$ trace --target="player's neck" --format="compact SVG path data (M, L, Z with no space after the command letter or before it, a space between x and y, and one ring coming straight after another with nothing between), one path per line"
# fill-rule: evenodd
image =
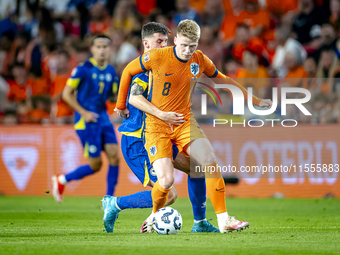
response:
M104 67L106 64L106 60L98 60L94 58L93 58L96 63L99 67Z
M178 47L175 46L174 48L174 52L176 56L177 59L181 62L187 63L185 62L189 61L186 59L182 59L179 54Z

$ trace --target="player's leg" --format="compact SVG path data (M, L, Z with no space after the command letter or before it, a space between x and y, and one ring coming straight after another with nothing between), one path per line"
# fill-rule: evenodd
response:
M119 162L118 145L113 125L107 125L102 128L102 140L103 144L104 144L102 149L104 150L106 154L108 159L109 167L107 175L107 186L106 195L113 195L116 186L118 181L119 167Z
M149 161L148 155L144 147L143 139L124 135L122 135L121 142L121 149L124 158L129 167L143 185L152 187L157 180L156 175ZM140 208L153 208L151 191L141 191L130 195L119 197L106 196L102 199L104 210L104 225L107 232L113 232L114 223L120 211L127 209ZM166 206L171 204L177 199L177 193L176 189L172 189L167 199ZM147 230L152 233L152 224L151 228Z
M198 165L202 166L205 170L205 177L208 194L213 206L218 219L218 223L219 227L221 233L228 232L235 230L241 230L249 226L249 222L242 222L235 219L229 216L226 209L225 196L225 184L221 172L217 171L217 163L215 155L212 146L207 138L198 138L189 145L186 150L187 154L198 162ZM212 171L209 171L209 167L211 167Z
M77 130L77 133L82 143L84 150L84 157L88 158L89 164L84 165L80 166L71 172L65 175L64 174L60 175L54 175L52 178L52 193L56 201L62 202L62 195L66 184L72 181L79 180L87 176L91 175L100 170L102 163L100 155L100 147L101 141L99 136L91 133L89 130Z
M112 196L114 193L116 185L117 185L119 172L119 163L118 148L118 144L105 144L104 148L108 159L109 167L107 175L107 184L106 195L108 195Z
M177 169L187 173L188 175L188 192L189 196L192 206L194 219L194 223L192 228L192 232L219 232L219 229L213 226L206 218L206 185L205 181L204 174L200 173L195 174L194 171L190 171L190 158L185 156L181 154L178 154L174 162L174 167Z

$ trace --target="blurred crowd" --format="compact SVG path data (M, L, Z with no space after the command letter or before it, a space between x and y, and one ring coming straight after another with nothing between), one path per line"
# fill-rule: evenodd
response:
M261 98L271 98L272 88L286 86L302 87L311 91L313 97L306 106L313 116L304 116L296 107L288 108L288 116L297 119L302 123L340 123L340 0L165 0L0 0L0 123L9 125L27 123L58 124L71 123L74 113L61 98L61 93L73 68L90 57L89 49L90 41L93 35L104 33L110 36L112 40L110 62L116 69L119 76L127 64L143 52L140 34L143 24L150 21L160 22L172 30L168 44L172 46L177 24L184 19L194 19L201 27L201 37L198 48L204 52L224 74L234 78L246 87L253 87L254 94ZM229 102L220 106L208 101L215 113L226 117L231 114L231 101L228 93L220 92L222 101ZM113 112L114 104L108 104L108 112ZM194 109L201 105L194 103Z

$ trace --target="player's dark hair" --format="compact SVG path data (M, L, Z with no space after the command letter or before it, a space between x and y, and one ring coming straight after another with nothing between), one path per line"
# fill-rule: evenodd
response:
M160 33L164 35L167 35L171 33L170 29L168 28L164 25L160 23L154 22L150 22L146 24L145 24L142 29L141 35L143 40L146 38L151 37L152 35L156 33Z
M91 42L91 46L93 46L96 39L100 39L100 38L109 40L111 43L111 38L108 36L104 34L101 34L97 35L93 38Z

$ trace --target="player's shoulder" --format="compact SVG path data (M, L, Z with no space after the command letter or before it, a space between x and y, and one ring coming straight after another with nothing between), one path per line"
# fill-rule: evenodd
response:
M160 56L165 54L169 54L173 49L173 47L169 46L168 47L158 48L152 49L150 50L145 54L143 55L148 55L147 53L150 53L148 54L155 56L153 55L158 55Z
M143 82L148 83L149 80L147 79L149 79L148 74L148 72L143 72L141 73L140 73L136 75L132 78L132 83L136 83Z
M202 59L204 58L204 53L200 50L196 50L194 54L197 58Z
M208 61L206 60L210 60L211 64L212 62L209 57L208 57L200 50L196 50L194 54L200 63L201 61L202 63Z
M83 74L87 72L84 72L85 67L84 66L86 62L82 62L72 69L71 73L71 77L77 76L81 76Z

